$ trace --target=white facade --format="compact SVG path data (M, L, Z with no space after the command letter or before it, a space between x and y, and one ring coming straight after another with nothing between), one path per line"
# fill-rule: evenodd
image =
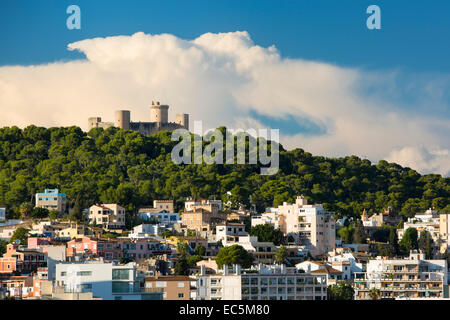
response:
M84 263L62 263L56 264L56 284L65 288L65 292L74 292L79 293L88 292L92 292L93 296L106 300L140 300L151 299L162 300L162 293L149 292L145 292L143 279L137 278L136 266L135 262L124 265L115 265L111 263L104 263L101 261L93 261Z
M61 214L65 212L66 208L66 194L60 193L58 189L45 189L44 193L36 193L36 202L34 206L44 208L50 210L57 210Z
M125 226L125 208L122 207L116 204L101 204L99 205L94 205L89 208L88 220L90 224L94 224L101 225L106 228L121 228Z
M179 213L159 212L140 212L139 214L140 218L146 221L153 220L160 222L158 223L167 224L171 224L175 223L180 222L180 218Z
M150 238L154 238L155 235L159 235L167 229L163 226L159 224L143 224L136 226L133 228L133 232L129 234L129 238L138 239L145 238L143 239Z
M278 209L278 215L282 217L280 223L281 229L285 235L293 237L297 244L305 247L311 254L316 255L324 254L335 248L335 221L334 216L330 213L325 211L321 204L308 205L306 197L302 196L298 196L294 204L283 203Z
M277 209L276 211L272 211L266 212L261 215L257 216L252 216L251 219L251 227L254 227L258 225L268 224L272 225L275 229L281 229L281 223L282 219L277 213Z
M363 273L356 273L354 279L355 299L369 299L369 291L374 288L379 289L383 298L420 298L424 299L431 298L447 298L448 290L448 273L446 260L424 260L424 253L411 252L410 257L406 259L400 259L384 260L379 257L375 260L370 260L367 265L367 272Z
M220 200L197 199L187 199L189 200L185 201L185 210L188 211L193 211L194 207L199 206L206 205L204 206L211 205L215 205L218 207L218 211L222 211L222 201Z
M331 256L328 257L328 262L333 263L331 264L338 262L348 262L350 266L350 270L352 274L356 272L363 272L365 267L364 267L362 263L358 263L356 258L353 253L349 252L347 252L339 255Z
M224 270L223 274L215 274L209 275L201 274L197 276L197 300L326 300L327 294L327 283L325 275L314 275L302 273L298 273L295 268L287 268L283 266L272 265L265 267L260 265L252 270L258 273L248 273L245 271L241 272L239 265L234 267L234 273Z

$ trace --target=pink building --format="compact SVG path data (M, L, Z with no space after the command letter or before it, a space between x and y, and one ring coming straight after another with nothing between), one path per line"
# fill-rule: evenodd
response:
M43 246L50 245L51 239L51 237L29 237L28 240L27 247L30 249L40 249L42 245Z

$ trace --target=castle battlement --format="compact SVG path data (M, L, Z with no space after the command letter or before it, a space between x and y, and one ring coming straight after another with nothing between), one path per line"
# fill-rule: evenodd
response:
M189 129L189 114L176 114L175 122L168 122L168 113L169 105L164 105L157 101L156 102L152 101L150 108L150 122L131 122L131 115L129 110L117 110L115 113L115 122L102 122L101 117L92 117L88 118L88 130L98 127L107 128L114 126L126 130L131 130L140 132L142 134L149 136L160 131L169 131L181 128Z

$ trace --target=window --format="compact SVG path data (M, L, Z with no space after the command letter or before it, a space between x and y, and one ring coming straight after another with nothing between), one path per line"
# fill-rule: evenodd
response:
M184 298L184 294L183 293L179 293L178 296L178 298Z
M178 288L184 288L185 286L184 282L178 282Z
M64 277L62 276L66 276L67 273L65 272L61 272L61 276Z
M92 285L91 283L87 283L85 284L81 284L81 288L82 292L84 292L91 291L92 289Z
M167 282L165 281L156 281L156 284L155 284L157 288L163 288L167 287Z
M92 275L92 271L78 271L77 274L77 276L90 276Z
M115 300L122 300L122 296L117 296L116 295Z

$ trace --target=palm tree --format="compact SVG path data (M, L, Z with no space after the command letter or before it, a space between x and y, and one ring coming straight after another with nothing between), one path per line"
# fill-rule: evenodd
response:
M381 298L381 292L380 290L376 288L372 288L371 290L370 288L368 295L369 293L369 297L373 300L377 300Z

